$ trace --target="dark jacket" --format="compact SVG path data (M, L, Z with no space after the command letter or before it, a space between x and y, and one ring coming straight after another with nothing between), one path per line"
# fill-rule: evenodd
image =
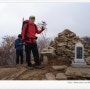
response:
M22 50L23 48L23 41L19 39L16 39L14 45L15 45L15 49L18 50Z

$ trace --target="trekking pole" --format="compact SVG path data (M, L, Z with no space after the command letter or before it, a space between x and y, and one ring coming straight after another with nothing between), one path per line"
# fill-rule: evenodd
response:
M44 39L45 44L45 48L47 43L46 42L46 37L45 39L46 35L46 32L45 32L47 28L46 29L46 25L47 25L45 21L44 22L43 20L41 25L45 28L44 32L42 32L42 35Z
M21 33L23 29L23 28L24 16L22 20L22 24Z
M46 46L46 40L44 35L42 31L42 35L45 43L45 48Z
M42 28L42 25L45 29L47 28L45 28L47 24L45 24L47 23L43 21L40 23L38 23L39 28ZM45 45L46 48L46 37L45 39L46 33L45 36L43 32L39 35L41 35L41 38L43 38ZM45 31L45 30L44 29L44 31Z

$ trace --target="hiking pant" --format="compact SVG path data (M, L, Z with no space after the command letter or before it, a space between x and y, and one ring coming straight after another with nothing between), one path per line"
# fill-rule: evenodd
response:
M16 64L19 64L20 61L20 64L23 64L23 50L16 50ZM20 60L19 61L19 59L20 59Z
M31 59L31 50L34 58L35 64L36 65L40 65L41 64L39 59L39 55L37 45L36 43L30 43L32 44L29 43L25 45L26 57L27 64L28 66L32 66Z

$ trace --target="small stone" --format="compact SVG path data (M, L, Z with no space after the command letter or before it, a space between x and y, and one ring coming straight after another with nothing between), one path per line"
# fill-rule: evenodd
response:
M82 73L81 73L79 68L74 68L71 67L67 68L67 69L65 73L65 75L70 76L82 76Z
M56 45L61 47L62 46L66 46L67 44L62 43L58 43L58 45Z
M55 76L51 73L47 73L45 76L47 80L55 80Z
M43 56L43 65L47 65L48 64L48 60L47 56Z
M60 66L53 66L51 67L55 70L64 70L68 67L64 65Z
M63 73L58 73L56 76L56 80L67 80L67 76Z
M49 50L45 48L44 47L43 52L47 52Z
M90 62L90 57L86 58L86 61L89 66Z

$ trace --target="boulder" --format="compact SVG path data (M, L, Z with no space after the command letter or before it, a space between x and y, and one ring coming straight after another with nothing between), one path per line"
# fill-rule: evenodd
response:
M47 65L48 63L48 57L47 56L43 56L43 65Z
M67 69L65 73L65 75L67 75L69 77L83 77L90 78L90 67L84 68L74 68L71 67L67 68Z
M67 66L63 65L59 66L53 66L51 67L55 70L66 70L67 68Z
M52 60L52 57L53 59L56 55L55 52L55 48L50 46L45 47L47 48L43 48L43 49L40 53L40 59L41 61L45 61ZM46 60L47 59L49 60Z
M47 73L45 76L47 80L55 80L55 75L54 77L53 73Z
M58 73L56 76L56 80L67 80L67 76L63 73Z
M82 76L82 73L81 73L79 68L75 68L69 67L68 69L67 67L67 71L66 69L65 75L70 76L75 76L73 77L78 76Z
M89 66L90 64L90 57L86 58L86 61Z

